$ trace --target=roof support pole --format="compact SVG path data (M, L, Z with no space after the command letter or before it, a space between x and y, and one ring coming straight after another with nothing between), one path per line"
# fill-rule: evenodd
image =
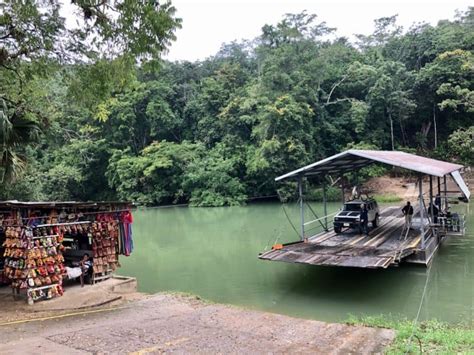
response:
M301 175L298 180L298 185L299 197L300 205L301 225L301 233L300 238L303 242L304 238L304 210L303 191L303 178Z
M443 178L444 186L444 196L443 201L444 199L444 205L445 211L447 214L448 210L448 206L447 189L447 179L445 174Z
M437 177L438 191L438 195L441 199L441 182L440 177ZM441 207L440 205L439 207Z
M430 201L429 202L430 214L431 224L434 224L434 212L433 193L433 180L431 175L430 174L429 185L429 189L430 187L429 193L429 197Z
M425 247L424 218L424 204L423 200L422 181L423 177L424 176L420 175L419 182L419 198L420 218L420 222L421 242L421 248L424 249Z
M327 197L326 184L324 180L323 181L322 185L323 191L323 197L324 215L324 226L325 231L328 231L328 227L327 212Z
M341 198L342 204L343 206L345 202L344 189L343 177L342 174L340 178L341 182Z

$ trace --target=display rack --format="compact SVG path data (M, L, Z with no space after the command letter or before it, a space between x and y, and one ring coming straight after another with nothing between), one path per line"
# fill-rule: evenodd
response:
M118 221L114 220L107 220L109 221L95 222L91 227L93 236L92 241L93 239L92 247L94 255L93 282L94 283L105 280L111 277L116 269L118 264L118 240L119 232Z
M81 282L91 277L93 283L110 278L119 265L119 255L129 256L133 249L133 245L131 225L133 221L129 203L115 202L36 202L2 201L0 205L0 248L0 262L3 262L5 279L11 285L14 295L25 295L30 304L40 300L50 299L63 294L63 280L67 278L66 268L82 268ZM89 255L88 268L83 268L85 255ZM79 278L70 272L71 279ZM2 268L2 263L0 263L0 273Z
M4 269L4 259L0 257L0 285L9 283L9 279L5 276ZM0 256L3 256L5 251L5 247L3 245L5 241L5 231L3 226L0 222Z
M20 294L24 291L29 304L31 304L38 300L51 298L62 295L62 277L64 272L63 257L61 253L62 241L62 237L58 230L34 227L24 227L7 227L5 231L4 251L5 274L11 281L13 293Z

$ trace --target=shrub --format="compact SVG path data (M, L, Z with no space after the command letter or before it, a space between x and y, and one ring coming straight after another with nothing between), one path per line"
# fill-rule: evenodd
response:
M314 201L323 201L323 189L321 188L311 188L307 193L305 197L307 200ZM337 201L341 200L341 192L338 188L330 186L331 187L327 187L326 192L327 201Z

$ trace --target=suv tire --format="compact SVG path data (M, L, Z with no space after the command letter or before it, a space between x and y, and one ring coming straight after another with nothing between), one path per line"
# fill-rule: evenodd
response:
M375 218L372 223L373 228L376 228L379 224L379 217L378 213L375 217Z

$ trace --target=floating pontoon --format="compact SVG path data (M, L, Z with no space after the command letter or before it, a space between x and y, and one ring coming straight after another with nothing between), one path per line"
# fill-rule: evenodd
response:
M430 263L438 247L446 236L464 234L464 216L449 212L448 197L468 201L471 193L461 176L462 165L437 160L397 151L349 150L275 178L275 180L298 179L299 202L301 217L299 241L275 246L269 251L260 254L259 258L265 260L321 265L373 268L385 268L404 262L418 263L426 265ZM406 229L401 207L390 207L380 211L381 223L366 236L356 233L336 234L328 224L325 179L326 175L339 176L378 163L394 166L418 173L418 205L415 210L411 227ZM317 176L323 182L324 216L319 218L307 204L316 219L305 222L305 205L303 193L303 179ZM427 208L433 201L433 191L434 179L441 202L439 214L435 216L432 208ZM324 232L314 235L308 234L305 229L308 225L319 222ZM429 177L429 195L425 197L423 191L423 178ZM448 176L456 183L458 191L448 191ZM344 187L341 183L343 204L344 202Z

